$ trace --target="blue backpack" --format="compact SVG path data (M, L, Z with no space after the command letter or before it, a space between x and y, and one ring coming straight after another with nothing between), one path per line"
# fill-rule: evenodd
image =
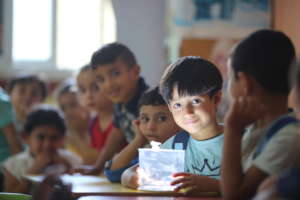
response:
M255 159L263 150L268 142L275 134L279 132L279 130L283 128L284 127L289 124L298 122L298 121L295 117L291 116L284 116L279 119L278 119L276 123L271 126L268 130L266 134L258 144L256 150L253 155L253 159Z
M174 138L172 145L172 149L185 150L187 149L187 147L190 136L187 132L183 131L178 133L177 133Z

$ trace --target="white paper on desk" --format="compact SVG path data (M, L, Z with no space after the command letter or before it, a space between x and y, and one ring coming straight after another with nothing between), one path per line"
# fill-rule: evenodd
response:
M157 191L173 191L176 186L171 186L170 184L174 179L171 175L178 172L184 172L185 150L156 149L151 149L143 148L139 150L139 185L138 190Z
M61 175L60 177L64 183L78 184L93 184L98 183L107 182L107 179L103 177L95 176L84 175L78 174L71 175L67 174L63 174L65 175ZM45 177L45 175L26 175L25 178L34 182L38 183L43 181Z

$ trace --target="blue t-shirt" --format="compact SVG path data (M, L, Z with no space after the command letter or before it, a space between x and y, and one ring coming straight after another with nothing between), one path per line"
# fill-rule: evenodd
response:
M224 138L223 134L207 140L200 141L196 140L189 136L189 140L187 144L187 148L185 154L185 172L201 175L208 176L212 178L220 179L220 171L222 152ZM175 135L174 137L169 138L166 142L162 144L161 148L166 149L172 149L173 139L174 141ZM182 145L175 145L175 150L178 147L182 147Z
M1 163L7 158L11 155L9 146L3 131L2 129L6 126L14 121L14 115L13 108L10 102L9 96L6 94L2 88L0 88L0 163Z

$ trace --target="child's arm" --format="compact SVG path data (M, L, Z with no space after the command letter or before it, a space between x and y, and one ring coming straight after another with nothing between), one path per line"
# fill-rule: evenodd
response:
M137 189L139 185L138 182L138 175L137 170L139 165L137 164L129 168L124 171L121 177L121 184L126 187L134 189Z
M114 128L114 129L112 132L109 136L103 149L100 153L96 162L96 163L93 168L86 173L86 174L90 174L99 175L102 171L104 167L104 165L106 161L111 159L115 153L119 151L122 147L122 143L123 145L126 141L126 139L124 135L121 131L120 129Z
M8 124L2 128L3 131L7 141L9 145L10 151L13 155L14 154L18 153L22 151L22 147L19 135L17 133L13 124L11 123Z
M201 195L202 192L220 192L220 181L216 179L205 176L193 174L183 172L181 173L177 173L172 176L178 179L174 180L171 184L171 185L175 185L179 184L179 186L175 188L174 192L178 192L181 190L186 190L186 192L193 196L197 196Z
M29 193L30 187L30 183L29 181L22 178L21 180L16 179L13 175L6 170L4 170L4 191L6 192L23 193Z
M256 167L254 165L248 169L246 173L243 173L242 164L242 160L241 149L242 133L247 126L255 121L262 112L263 109L257 103L254 99L245 99L241 98L233 102L227 114L225 121L224 140L223 153L223 157L221 173L221 181L222 191L224 199L232 200L239 199L245 199L254 195L258 186L267 176L266 174Z
M136 159L136 157L138 153L138 148L140 148L144 146L147 142L147 140L142 134L139 128L139 122L138 120L134 120L133 122L135 130L135 137L124 149L113 158L111 168L110 166L110 170L114 170L122 168L128 166L135 157Z

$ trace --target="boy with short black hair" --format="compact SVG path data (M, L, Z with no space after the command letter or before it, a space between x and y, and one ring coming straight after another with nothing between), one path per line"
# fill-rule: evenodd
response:
M95 166L89 173L98 173L102 171L105 161L120 149L121 144L127 141L128 143L134 139L134 132L131 121L136 119L138 115L138 102L141 96L148 87L145 83L143 79L139 76L140 68L136 61L135 57L131 50L123 44L117 43L111 43L104 46L95 52L92 57L91 62L99 86L102 92L115 104L114 119L114 123L116 130L110 136L107 142L107 145L112 147L105 152L106 158L100 156Z
M230 107L225 120L224 140L224 144L222 168L222 190L224 198L230 200L251 198L255 193L260 183L269 176L290 168L299 162L300 152L298 148L300 141L296 120L288 114L288 107L287 103L289 91L288 80L288 74L291 64L295 58L295 50L291 41L284 33L273 30L260 30L251 34L236 46L229 60L229 90L232 100Z
M184 131L177 134L166 141L161 148L174 149L186 149L185 156L185 172L174 174L174 177L180 177L171 184L173 185L180 184L175 190L186 189L190 188L193 194L197 196L197 192L210 191L220 191L219 182L220 174L221 156L223 141L223 127L217 122L216 115L217 108L221 99L222 78L218 69L210 62L197 56L189 56L180 59L166 69L160 83L160 91L167 103L175 121Z
M44 106L36 107L28 116L24 127L25 135L25 139L29 147L28 149L7 159L3 164L4 170L4 188L6 192L28 193L30 190L30 183L23 177L28 174L43 174L50 170L54 171L52 167L56 167L55 173L63 173L69 170L77 164L81 164L80 158L69 152L60 148L63 144L66 129L62 115L55 109L49 106L42 105Z

